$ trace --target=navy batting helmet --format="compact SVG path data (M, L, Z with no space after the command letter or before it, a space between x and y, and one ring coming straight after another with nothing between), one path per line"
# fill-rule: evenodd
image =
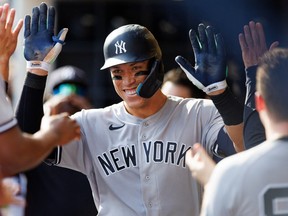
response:
M137 94L142 97L147 98L151 97L161 86L163 81L164 73L164 68L162 62L162 53L157 41L153 35L146 27L136 24L128 24L120 27L111 32L107 37L104 43L103 50L105 62L101 69L102 70L119 64L137 62L151 59L150 66L150 72L148 76L143 83L140 84L137 89Z
M116 65L126 63L143 61L154 57L159 60L163 59L162 58L162 53L157 41L154 37L152 33L145 27L140 25L134 24L130 24L118 28L111 32L107 37L104 43L103 51L105 60L105 62L101 69L105 69Z

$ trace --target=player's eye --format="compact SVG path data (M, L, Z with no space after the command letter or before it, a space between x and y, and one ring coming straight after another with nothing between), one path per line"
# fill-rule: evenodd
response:
M113 75L112 78L112 80L122 80L122 76L117 75Z
M140 71L136 73L135 72L135 76L139 76L148 75L149 73L149 71Z

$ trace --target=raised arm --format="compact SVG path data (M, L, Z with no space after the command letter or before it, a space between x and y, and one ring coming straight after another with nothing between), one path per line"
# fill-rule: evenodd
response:
M45 3L41 3L39 7L34 7L32 11L32 18L29 14L25 18L24 33L25 43L24 56L27 61L27 74L20 100L17 112L17 118L22 131L33 133L40 129L40 122L43 115L43 97L46 84L46 80L50 66L55 60L61 51L68 29L66 28L62 29L57 36L54 35L55 27L55 7L48 7Z
M266 139L265 132L264 128L260 120L258 112L256 110L255 105L256 77L256 71L259 59L268 49L266 44L266 40L264 30L262 24L258 22L250 21L249 24L243 27L243 33L239 33L239 42L241 49L243 62L245 67L246 77L246 96L244 110L244 138L245 148L248 149L261 143ZM278 42L276 41L270 45L270 50L278 46Z
M239 102L227 86L226 79L226 54L224 46L224 42L221 34L215 34L211 26L205 27L202 23L198 27L199 38L195 31L191 29L189 33L195 59L195 66L192 66L186 59L181 56L177 56L175 60L183 70L187 76L197 87L205 92L212 100L222 117L227 131L234 145L235 150L238 152L244 150L243 137L243 105L239 103ZM223 136L221 136L221 140L217 140L217 144L223 142Z
M69 118L67 114L63 114L45 118L42 118L41 129L33 135L21 132L14 117L12 106L9 100L8 100L4 91L3 81L1 75L0 82L0 97L1 105L0 114L1 118L0 127L0 165L3 177L11 175L31 168L35 166L45 159L52 149L59 145L63 145L76 138L80 138L80 129L78 124L73 120ZM0 49L0 60L6 58L1 58L1 56L9 56L7 62L14 51L17 42L9 40L6 41L2 38L0 38L0 47L6 46L2 45L11 41L10 46L5 49ZM9 5L4 5L2 9L0 7L1 18L12 16L13 18L13 12L8 13L9 9ZM1 28L1 35L11 35L11 28ZM52 45L47 55L48 56L50 52L55 46ZM20 27L21 29L21 21L18 28L16 26L16 33ZM34 70L44 70L40 68L34 68ZM10 17L6 22L11 22L8 20L14 20ZM4 73L9 76L8 70ZM50 55L50 57L55 57L55 55ZM7 14L4 17L3 13ZM35 110L29 110L32 112Z

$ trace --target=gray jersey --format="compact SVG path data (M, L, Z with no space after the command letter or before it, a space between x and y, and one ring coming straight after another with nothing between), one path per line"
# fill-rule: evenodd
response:
M155 114L145 119L138 118L127 113L122 102L103 109L83 110L73 116L81 126L82 140L63 146L61 166L75 169L87 175L90 182L99 215L124 216L147 215L152 216L169 215L194 216L199 215L202 192L196 180L192 178L189 170L185 165L184 153L196 142L202 143L209 152L217 137L218 132L223 125L223 121L211 100L182 99L177 97L169 97L162 109Z
M14 112L10 101L7 97L5 90L5 84L0 74L0 105L1 103L0 110L0 133L1 133L11 128L16 125L17 122L15 116L14 117Z
M271 142L265 142L244 152L229 157L219 162L214 171L207 186L203 203L203 215L224 216L232 216L281 215L288 215L288 173L287 169L288 159L288 140L278 140Z

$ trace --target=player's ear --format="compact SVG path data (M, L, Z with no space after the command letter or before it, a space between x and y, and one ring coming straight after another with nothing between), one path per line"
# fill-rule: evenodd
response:
M264 110L266 106L265 107L265 102L262 96L259 92L256 92L255 95L255 102L256 110L259 112Z

